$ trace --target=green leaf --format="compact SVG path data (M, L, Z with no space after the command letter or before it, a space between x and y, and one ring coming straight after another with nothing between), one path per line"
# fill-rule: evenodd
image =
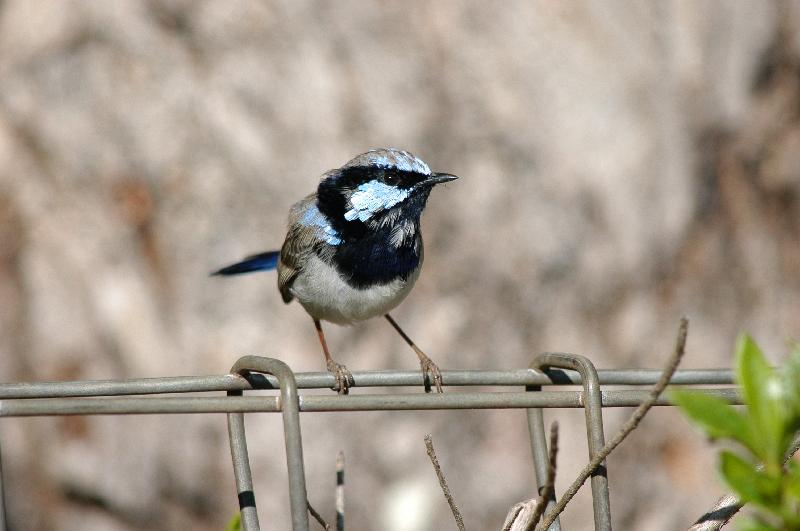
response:
M740 531L780 531L776 527L765 522L761 520L757 520L752 518L743 518L738 521L737 529Z
M724 479L735 492L745 501L751 501L765 507L774 507L778 503L781 484L780 477L773 477L762 471L757 470L756 466L752 463L729 451L721 451L720 456L720 470Z
M668 392L669 399L706 432L710 438L726 438L738 441L753 452L753 443L747 417L734 408L724 399L698 391L679 389L673 389Z
M229 522L226 527L226 531L242 531L241 517L241 513L237 512Z
M790 418L790 409L787 404L786 388L771 366L767 363L760 349L748 336L742 334L737 343L737 380L742 387L743 397L747 406L755 452L763 460L769 471L774 471L779 468L788 443L787 429Z
M787 495L795 498L795 502L800 501L800 464L793 460L789 460L787 463L787 470L784 479L784 490Z
M790 427L792 431L796 431L800 426L800 344L794 343L792 346L792 351L782 373L784 386L787 391L788 406L794 421L793 425Z

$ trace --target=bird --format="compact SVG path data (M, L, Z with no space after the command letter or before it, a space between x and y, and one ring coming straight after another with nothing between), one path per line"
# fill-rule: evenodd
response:
M296 300L312 318L324 355L327 369L335 378L334 390L345 395L355 383L351 371L331 357L320 321L349 326L382 315L417 355L421 367L425 391L430 392L433 384L437 392L442 393L441 369L408 336L389 313L406 298L419 276L424 256L420 219L432 189L437 185L458 179L454 174L433 172L425 162L407 151L393 148L380 148L361 153L340 167L323 174L316 191L294 204L289 211L287 233L281 249L254 254L216 271L211 275L226 276L276 269L279 293L286 304Z

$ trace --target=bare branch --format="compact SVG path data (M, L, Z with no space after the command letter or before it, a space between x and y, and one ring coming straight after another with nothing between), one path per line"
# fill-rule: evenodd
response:
M516 504L510 509L505 521L502 531L532 531L545 511L549 500L553 497L556 472L556 461L558 450L558 422L553 422L551 426L547 475L545 483L540 490L540 495L535 498Z
M311 504L307 500L307 505L309 513L326 531L333 531L329 524L327 524L321 515L315 510Z
M536 497L516 504L510 509L503 526L502 531L525 531L529 522L533 520L533 514L541 501L541 497Z
M537 504L530 523L525 527L526 531L532 531L544 513L549 501L553 496L555 488L556 465L556 461L558 450L558 424L555 420L551 425L549 456L546 481L540 493L539 503Z
M439 483L460 531L466 531L461 514L460 513L450 492L436 455L433 445L432 436L429 434L425 436L425 443L428 455L436 473Z
M714 505L689 528L689 531L716 531L726 524L743 506L739 498L733 494L726 494L717 500Z
M684 354L688 328L688 320L685 316L680 321L678 333L674 350L659 380L652 389L647 399L641 403L611 441L606 444L578 475L559 501L553 511L548 514L536 529L541 530L548 529L585 482L607 457L638 425L655 403L670 381Z

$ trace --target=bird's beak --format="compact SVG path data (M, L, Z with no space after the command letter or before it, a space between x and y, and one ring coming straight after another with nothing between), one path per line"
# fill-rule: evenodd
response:
M431 186L455 180L459 177L454 175L445 173L434 173L423 182L423 184Z

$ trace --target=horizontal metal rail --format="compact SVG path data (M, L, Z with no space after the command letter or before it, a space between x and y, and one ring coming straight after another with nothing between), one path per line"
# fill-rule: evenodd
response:
M248 379L230 375L83 381L0 384L0 399L23 398L49 398L103 396L249 390L254 389L278 389L278 381L274 376L253 374ZM444 383L448 386L517 386L582 385L578 372L552 369L545 374L528 369L503 370L472 370L442 371ZM410 386L423 385L420 371L364 371L353 373L356 387ZM645 369L597 370L601 385L653 385L658 379L662 371ZM733 385L733 373L729 370L707 369L678 370L671 381L672 385ZM302 389L325 389L335 386L335 378L328 372L296 373L297 388Z
M79 415L164 414L241 413L276 413L281 411L279 396L262 396L198 397L136 397L80 398L0 399L0 417ZM299 395L300 412L330 412L396 410L498 409L557 408L584 408L583 391L542 391L537 393L522 392L447 393L443 394L380 394L339 396ZM611 390L601 392L602 407L636 407L648 396L648 390ZM700 390L705 393L721 397L734 404L741 404L737 389L732 388ZM672 405L668 398L662 396L655 405Z
M328 372L294 373L279 360L249 356L240 359L227 375L106 380L0 384L0 418L75 415L191 414L227 413L231 450L243 527L247 531L259 529L244 427L244 413L283 413L293 530L308 530L299 413L377 411L481 409L527 409L535 469L540 488L542 471L546 468L547 451L542 413L543 408L586 408L587 437L594 442L594 452L602 442L602 407L636 407L651 394L639 386L652 386L661 376L661 370L596 370L588 359L574 354L550 354L539 355L533 362L534 369L442 371L443 384L449 388L445 394L422 393L423 380L420 371L369 371L353 373L356 388L365 388L346 396L311 390L327 390L335 385L334 377ZM724 399L733 404L742 404L731 370L690 369L677 371L670 382L674 385L707 386L698 390ZM611 515L604 467L601 476L593 477L593 498L596 531L610 529ZM404 387L414 388L414 392L389 394L367 388ZM588 379L586 386L577 371L557 367L581 368ZM583 386L583 389L552 390L552 386ZM661 396L655 405L672 405L667 396ZM561 529L557 521L550 531ZM478 386L496 389L469 389ZM608 386L628 386L621 389Z

